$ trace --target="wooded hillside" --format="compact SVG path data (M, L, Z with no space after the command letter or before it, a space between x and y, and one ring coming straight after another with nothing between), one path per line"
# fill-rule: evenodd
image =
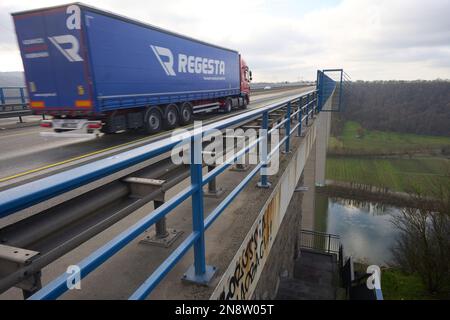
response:
M432 135L450 136L450 81L415 81L411 82L401 81L388 81L366 82L360 81L351 83L349 87L349 95L345 101L345 110L338 116L344 120L351 120L359 122L365 129ZM334 123L335 129L339 130L339 123Z

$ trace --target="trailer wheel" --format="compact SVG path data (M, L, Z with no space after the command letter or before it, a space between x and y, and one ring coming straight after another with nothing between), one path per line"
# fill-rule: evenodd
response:
M162 116L161 112L157 109L155 108L151 108L149 109L148 109L145 115L144 122L144 128L146 132L150 134L158 132L162 130L162 122L163 124Z
M227 98L225 101L224 107L223 109L225 113L230 113L232 109L232 100L231 98Z
M181 125L186 125L190 123L191 123L193 115L193 109L191 104L187 102L183 103L180 109L180 121Z
M175 104L171 104L166 107L166 115L164 121L164 127L167 129L172 129L176 127L177 127L179 120L178 113L178 109L176 105Z

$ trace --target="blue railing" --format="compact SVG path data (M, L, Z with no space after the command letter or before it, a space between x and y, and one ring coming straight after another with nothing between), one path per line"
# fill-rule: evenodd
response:
M19 117L21 123L22 121L22 116L31 115L32 113L28 105L28 98L26 88L22 87L0 87L0 118Z
M109 158L103 159L69 170L9 189L0 193L0 218L94 181L164 153L181 144L190 144L190 157L191 182L189 186L87 257L77 264L80 269L80 279L84 278L120 250L184 201L191 198L192 202L192 216L193 226L192 231L186 238L132 295L129 299L145 299L165 276L188 251L192 246L194 250L194 263L187 275L190 281L201 283L207 282L215 271L214 267L206 265L205 250L205 232L256 174L260 173L260 187L269 187L265 170L273 156L282 146L287 152L290 147L291 137L294 133L301 134L303 124L307 124L321 108L319 95L320 83L319 88L276 103L225 119L200 128L194 127L190 132L163 139ZM221 130L262 117L262 123L259 137L234 155L205 175L202 172L202 142L204 137L216 130ZM259 144L263 146L259 163L251 171L225 198L215 209L204 218L203 195L203 187ZM62 274L33 295L30 299L55 299L68 290L67 280L74 275ZM285 130L284 138L269 152L267 148L267 140L269 135L283 126ZM282 108L286 108L286 117L269 130L269 113Z
M328 111L337 112L341 111L341 107L343 104L343 85L346 80L347 82L347 76L343 69L327 69L322 71L318 71L317 80L320 91L319 95L323 101L327 101L333 94L338 89L338 96L335 102L331 104L329 109L325 110L321 109L320 111Z
M28 100L28 99L25 87L0 87L0 105L11 104L19 104L26 105Z

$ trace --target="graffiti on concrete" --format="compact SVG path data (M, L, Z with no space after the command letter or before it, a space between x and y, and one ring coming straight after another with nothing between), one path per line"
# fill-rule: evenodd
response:
M239 251L239 255L234 258L234 270L232 269L226 281L223 281L222 290L212 297L223 300L232 300L249 299L255 287L265 261L267 258L279 225L278 217L279 209L279 193L277 193L270 202L262 215L257 220L243 245Z

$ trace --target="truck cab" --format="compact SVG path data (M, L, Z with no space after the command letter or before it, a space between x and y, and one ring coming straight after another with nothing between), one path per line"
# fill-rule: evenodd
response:
M241 94L244 98L246 102L246 104L249 104L250 100L250 83L252 80L252 73L249 68L245 61L241 56L240 59L240 67L241 65L240 72L240 88Z

